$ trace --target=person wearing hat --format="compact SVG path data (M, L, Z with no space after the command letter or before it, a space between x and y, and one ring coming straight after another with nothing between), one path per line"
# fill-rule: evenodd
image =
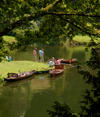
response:
M63 59L59 60L57 57L55 63L56 65L60 65L62 63L60 61Z

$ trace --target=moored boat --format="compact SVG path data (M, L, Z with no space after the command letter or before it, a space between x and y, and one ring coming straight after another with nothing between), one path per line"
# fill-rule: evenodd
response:
M59 61L62 63L71 63L69 64L73 63L76 63L77 60L74 58L73 59L63 60Z
M78 62L77 61L77 59L76 58L70 59L65 59L59 58L60 62L63 63L69 64L74 63ZM48 62L52 60L52 59L47 59L49 60L46 62L50 63ZM53 61L55 64L56 60L56 59L54 59Z
M5 78L4 77L4 81L8 81L6 82L11 81L15 81L24 79L33 75L34 73L35 75L35 70L33 70L31 71L25 72L17 74L18 73L10 73L6 74L9 76Z
M64 65L55 65L55 68L50 70L49 69L49 73L51 76L55 76L61 74L63 71L64 73Z

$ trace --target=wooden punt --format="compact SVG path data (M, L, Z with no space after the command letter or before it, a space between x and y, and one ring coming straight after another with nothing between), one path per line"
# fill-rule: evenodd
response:
M49 71L50 76L54 76L53 77L60 74L64 72L64 65L55 65L55 68L50 70Z
M31 71L25 72L17 74L18 73L10 73L6 74L9 76L5 78L4 77L4 81L8 81L6 82L11 81L15 81L24 79L33 75L34 73L35 75L35 70L33 70Z
M76 63L76 59L70 59L68 60L62 60L59 62L64 63L68 63L66 64L70 63L68 64L75 63Z

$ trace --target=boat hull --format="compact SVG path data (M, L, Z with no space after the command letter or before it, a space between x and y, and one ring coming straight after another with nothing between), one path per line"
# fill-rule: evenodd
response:
M62 60L59 62L64 63L68 63L66 64L70 63L68 64L75 63L76 63L76 60Z
M53 75L53 77L58 75L64 72L64 70L60 69L62 70L58 69L60 70L54 69L52 70L49 71L49 72L52 77Z
M64 65L55 65L55 68L50 70L49 71L50 76L54 76L53 77L58 75L64 72Z
M35 70L30 71L19 74L13 73L8 73L8 77L4 78L4 81L10 82L13 81L21 80L29 77L33 75L34 73L35 75Z

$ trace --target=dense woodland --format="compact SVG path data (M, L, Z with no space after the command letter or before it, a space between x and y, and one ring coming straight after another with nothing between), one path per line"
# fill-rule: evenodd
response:
M86 50L90 49L91 51L91 56L90 60L85 63L93 70L97 70L97 74L98 75L94 76L87 71L85 71L79 63L78 68L79 73L81 73L86 82L87 83L92 85L92 87L91 91L87 90L86 91L86 95L84 95L84 99L82 103L83 103L82 110L78 115L73 113L70 108L65 104L60 104L56 101L54 106L53 106L55 110L54 112L48 110L48 113L53 117L57 115L60 117L66 117L64 116L74 117L78 116L83 117L100 117L100 64L100 49L99 42L95 44L95 40L100 37L100 33L99 35L98 30L100 27L100 1L98 0L0 0L0 62L7 52L6 47L9 47L10 51L15 49L20 48L25 51L30 43L37 43L47 44L51 43L54 39L60 43L64 43L67 39L72 40L74 36L79 34L83 35L87 35L92 38L90 43L86 46ZM3 36L9 34L9 35L13 34L17 37L16 38L17 41L12 43L12 44L3 40ZM17 30L20 30L20 33L17 32Z

